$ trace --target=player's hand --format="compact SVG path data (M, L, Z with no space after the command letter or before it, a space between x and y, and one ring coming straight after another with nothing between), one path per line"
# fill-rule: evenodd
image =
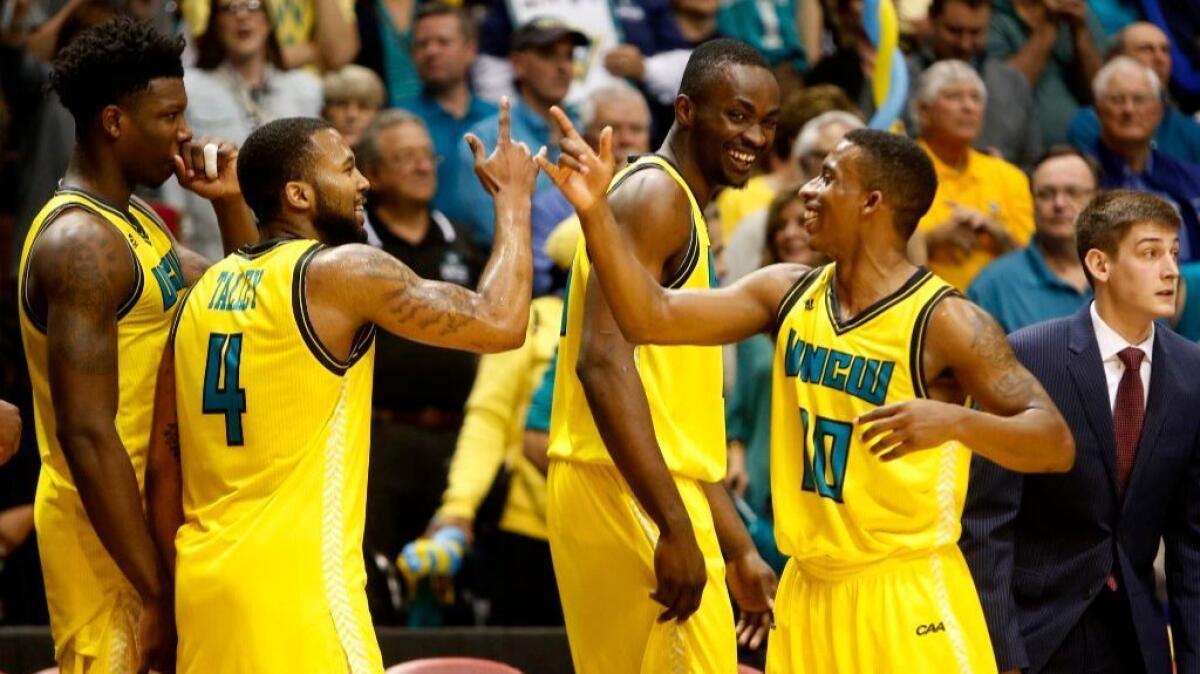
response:
M19 447L22 428L22 422L18 408L7 402L0 399L0 466L14 455Z
M726 568L727 584L740 613L736 629L738 645L756 649L763 643L774 623L773 603L779 580L774 571L755 550L751 549L742 556L728 561Z
M176 176L181 186L210 201L227 198L242 197L236 171L238 152L238 148L231 143L213 138L203 137L182 144L174 158ZM216 173L216 178L208 178L204 156L204 147L210 143L217 146Z
M876 408L856 419L856 426L868 426L862 433L862 441L868 445L870 452L884 461L892 461L917 451L934 448L953 439L955 431L968 409L962 406L926 399L915 399Z
M468 545L473 543L473 524L472 520L462 517L445 516L441 517L435 517L429 524L423 535L426 538L433 538L437 532L449 527L455 527L461 530L466 536Z
M650 597L668 609L658 617L659 622L674 620L684 621L699 608L707 578L707 573L704 558L691 527L687 526L674 533L660 535L655 550L654 562L657 587Z
M612 149L612 127L606 127L600 134L597 151L592 149L583 139L560 107L552 106L550 113L561 134L560 146L561 152L557 164L552 163L543 155L539 154L537 160L543 171L547 173L576 210L582 213L604 198L615 171L615 164Z
M727 453L727 468L725 480L725 485L736 496L743 497L749 485L749 480L746 463L746 447L741 441L733 441L728 444Z
M528 197L532 196L536 183L538 167L533 160L528 147L523 143L512 143L510 135L510 102L505 96L501 101L498 125L499 131L496 145L490 155L486 155L483 142L474 134L468 133L465 137L474 157L474 170L479 180L491 196L495 197L502 193Z
M168 599L160 598L144 602L137 635L137 651L139 655L138 674L146 674L151 671L166 674L174 673L175 666L176 637L172 602Z

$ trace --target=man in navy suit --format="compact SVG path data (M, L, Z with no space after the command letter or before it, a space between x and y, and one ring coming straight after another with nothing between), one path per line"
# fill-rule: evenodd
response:
M1048 391L1072 429L1077 450L1074 468L1066 474L1024 475L1015 474L975 456L960 541L979 591L1000 671L1170 673L1171 655L1162 605L1155 599L1153 563L1161 542L1165 542L1169 615L1178 673L1200 673L1200 348L1154 321L1173 315L1177 293L1180 216L1166 201L1152 195L1124 190L1102 193L1078 216L1077 246L1096 300L1072 316L1027 327L1010 337L1016 355Z

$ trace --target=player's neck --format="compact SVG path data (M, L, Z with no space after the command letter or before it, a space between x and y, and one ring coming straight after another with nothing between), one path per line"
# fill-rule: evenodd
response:
M274 219L260 227L263 240L276 238L291 239L307 239L320 240L319 233L310 221L295 221L287 219Z
M63 178L64 186L77 188L95 195L124 210L128 208L128 202L135 186L120 168L119 164L111 154L91 151L85 143L78 143Z
M667 158L675 167L688 186L701 209L705 208L711 199L713 188L704 177L702 172L694 157L691 146L686 137L685 133L679 131L677 127L673 126L658 151L659 154Z
M881 246L869 246L865 244L848 256L835 258L835 285L839 308L846 318L855 316L881 299L895 292L915 273L916 267L906 257L903 250Z

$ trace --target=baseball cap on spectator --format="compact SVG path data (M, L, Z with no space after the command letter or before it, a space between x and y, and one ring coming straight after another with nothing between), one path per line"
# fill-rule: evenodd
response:
M512 50L517 51L546 48L564 39L570 39L575 46L588 46L591 42L583 33L572 28L557 18L546 16L542 16L531 20L514 31L512 38Z

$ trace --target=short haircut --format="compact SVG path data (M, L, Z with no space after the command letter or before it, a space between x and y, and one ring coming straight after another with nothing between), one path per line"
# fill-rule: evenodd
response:
M1153 69L1129 56L1120 55L1114 57L1098 70L1092 81L1092 90L1095 100L1099 101L1107 91L1109 85L1116 76L1123 72L1136 72L1144 75L1150 83L1155 97L1161 97L1162 84Z
M1055 144L1035 160L1028 173L1032 189L1033 176L1044 163L1057 158L1072 156L1077 157L1086 164L1092 176L1095 186L1099 186L1102 178L1100 166L1095 159L1079 150L1073 146L1065 144Z
M860 149L858 164L860 179L865 190L878 190L883 194L885 202L890 205L895 215L894 222L898 232L906 239L912 235L921 219L932 205L937 189L937 177L931 160L915 141L904 136L873 129L858 129L848 132L845 138Z
M647 123L649 123L650 117L649 107L643 94L636 88L622 80L614 80L589 92L585 99L578 105L578 117L580 129L585 129L594 122L597 108L600 102L613 99L622 98L639 101L647 112Z
M728 66L743 66L758 67L770 71L770 67L762 55L750 45L742 41L729 38L720 38L702 43L691 54L685 67L680 86L679 93L697 101L714 77Z
M462 35L467 42L475 42L477 38L476 24L470 15L463 9L449 4L441 0L434 0L420 6L416 12L412 23L413 29L422 19L438 16L452 16L457 19Z
M371 108L378 109L383 106L385 95L384 85L378 74L366 67L356 64L349 64L338 70L326 73L323 78L323 91L326 106L356 100Z
M373 168L379 164L382 159L378 144L380 134L387 129L406 124L415 124L428 133L428 128L422 118L406 110L392 108L381 111L368 126L355 148L356 162L360 169Z
M946 86L959 82L971 82L981 94L982 102L986 105L987 97L986 85L976 70L964 61L953 59L945 59L930 65L918 78L916 91L910 102L911 117L918 133L922 131L919 127L919 117L917 113L919 106L931 104Z
M836 124L840 124L852 130L861 128L865 126L861 118L852 113L840 110L833 110L823 113L808 121L800 132L792 148L791 157L795 159L799 159L809 154L815 150L822 133L826 127Z
M168 36L158 31L149 23L126 17L119 17L84 30L55 56L50 75L50 85L76 122L76 138L83 138L96 115L108 105L118 104L131 96L146 90L154 79L183 77L182 53L184 46L182 38Z
M284 186L290 181L308 179L315 156L312 138L317 131L334 128L329 122L318 118L290 117L269 122L251 133L239 151L237 165L238 178L244 199L254 213L260 225L279 214Z
M1133 226L1140 223L1150 222L1178 230L1182 228L1182 219L1174 205L1160 197L1148 193L1131 190L1108 190L1097 195L1079 215L1076 222L1077 253L1082 264L1089 250L1097 249L1115 257L1121 241ZM1083 266L1090 283L1095 284L1085 262Z
M991 8L991 0L932 0L929 5L927 12L929 18L936 18L940 16L944 13L946 5L953 3L963 4L973 9L978 9L984 7Z

